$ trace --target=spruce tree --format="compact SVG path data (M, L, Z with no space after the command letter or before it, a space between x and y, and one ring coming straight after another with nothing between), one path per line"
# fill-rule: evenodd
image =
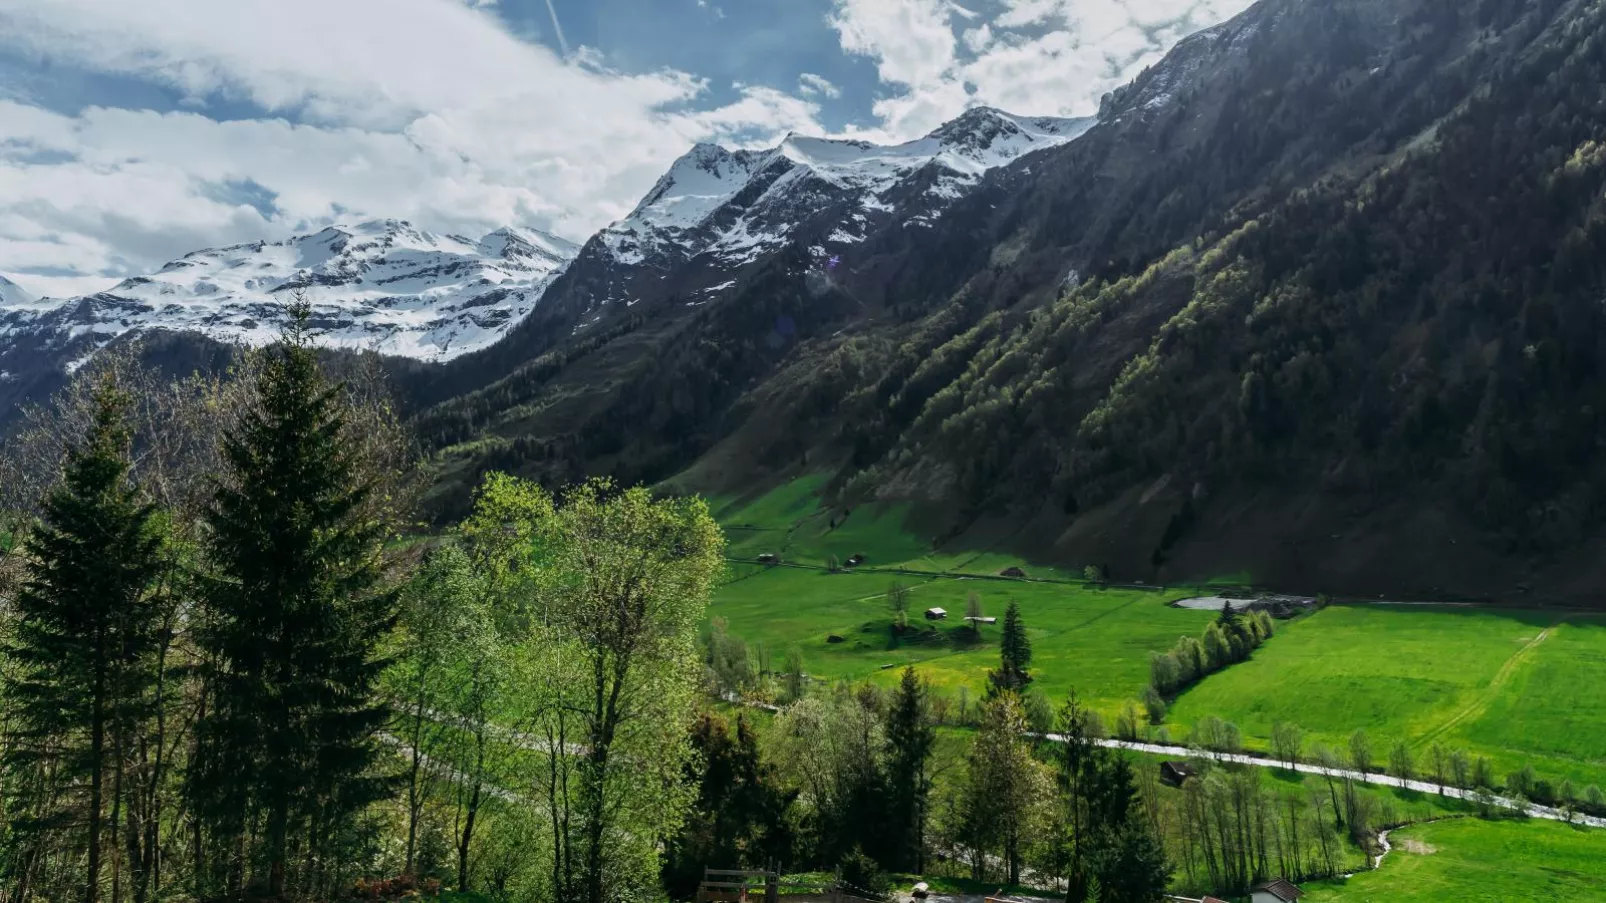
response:
M210 573L202 643L208 666L209 704L199 722L194 803L209 827L214 874L228 893L238 893L249 876L274 897L323 890L327 877L314 864L340 861L330 846L355 813L387 792L388 780L376 773L377 733L388 713L373 691L383 665L375 649L395 621L397 594L381 587L380 548L386 529L366 508L373 487L363 476L359 449L349 432L341 388L326 381L309 341L307 304L292 306L292 323L278 342L268 348L247 409L223 440L224 471L207 515ZM288 875L292 854L308 865L307 874Z
M886 726L889 827L895 835L889 844L893 867L921 872L924 868L924 831L932 782L928 768L935 741L935 731L927 712L925 687L911 667L906 667L891 703Z
M1011 600L1008 605L1002 630L1000 647L1001 659L1000 668L990 674L992 686L990 692L1009 691L1020 692L1032 681L1028 670L1032 653L1016 600Z
M30 870L24 865L47 853L45 831L62 826L73 834L65 843L69 861L82 861L82 898L90 903L98 900L114 795L121 790L119 762L150 715L162 619L151 589L161 568L161 540L151 505L143 503L130 479L130 435L124 421L129 399L109 379L97 388L95 417L85 440L69 452L61 480L44 502L42 522L27 539L27 579L16 599L16 631L5 650L10 659L5 690L12 727L5 758L8 790L15 793L9 862L20 871L14 897L26 898Z

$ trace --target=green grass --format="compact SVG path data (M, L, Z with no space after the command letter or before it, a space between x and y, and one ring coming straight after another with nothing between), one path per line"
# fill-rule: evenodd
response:
M751 500L716 499L713 508L726 530L731 557L751 559L770 552L799 567L762 568L732 561L726 581L717 590L708 616L725 619L731 634L761 647L775 668L792 646L803 652L806 670L816 678L894 681L901 666L912 663L933 686L951 693L968 686L973 698L984 690L987 671L997 665L999 626L983 627L979 639L962 622L969 593L979 595L985 615L1001 618L1010 599L1018 601L1033 644L1036 688L1056 701L1073 687L1109 716L1140 693L1147 680L1148 651L1170 647L1182 633L1198 634L1212 615L1170 608L1167 603L1190 593L1182 589L1167 593L1085 587L1072 572L1038 565L996 551L935 549L910 526L912 515L906 506L865 506L846 514L820 509L818 494L824 479L805 477ZM894 638L884 594L894 580L909 586L912 633ZM817 568L834 557L841 562L856 554L866 555L866 566L854 572L830 573ZM1012 565L1024 568L1034 581L989 580ZM929 623L921 615L929 607L946 608L949 620ZM834 633L844 642L827 642Z
M984 628L979 641L962 625L966 596L976 592L987 615L1001 617L1010 598L1019 601L1034 649L1034 687L1056 701L1073 687L1109 717L1146 686L1148 652L1167 649L1183 634L1197 635L1214 614L1173 609L1166 604L1195 590L1098 589L1083 584L1074 569L1056 569L988 549L936 548L921 537L916 516L907 506L865 506L846 513L820 507L823 477L804 477L754 498L714 500L735 559L773 553L797 567L764 567L733 561L709 615L726 619L730 633L762 648L774 668L795 645L815 678L894 681L901 666L911 664L939 690L980 693L997 659L998 627ZM1606 784L1606 644L1606 617L1464 606L1337 606L1288 623L1248 661L1211 676L1179 697L1168 720L1172 737L1182 738L1197 719L1213 714L1238 724L1251 748L1266 749L1272 723L1284 719L1304 727L1308 740L1342 748L1357 726L1367 729L1379 765L1395 737L1407 738L1421 756L1434 741L1490 757L1499 777L1526 764L1550 780ZM894 579L913 589L909 610L914 633L894 638L884 593ZM856 554L868 556L856 572L828 574L818 566ZM1023 566L1032 581L989 580L1009 566ZM932 606L948 609L948 621L927 623L920 613ZM1217 583L1248 584L1249 574L1232 574Z
M1569 777L1580 785L1606 781L1606 693L1606 630L1599 618L1447 606L1336 606L1288 624L1249 661L1213 675L1179 696L1168 718L1177 737L1199 718L1212 714L1237 723L1251 745L1265 749L1272 724L1282 719L1301 725L1310 741L1343 747L1353 729L1365 728L1380 764L1394 738L1406 737L1420 754L1434 742L1488 756L1501 776L1528 763L1547 778Z
M1147 652L1171 646L1179 635L1200 633L1212 614L1171 608L1166 603L1178 595L1132 590L1098 590L1069 585L954 578L915 579L875 573L830 574L821 571L780 567L729 582L716 591L709 615L725 619L731 634L763 647L772 662L778 663L793 645L802 652L808 674L828 680L873 678L891 682L900 666L911 663L933 686L952 691L967 685L974 696L984 690L986 673L997 665L999 626L984 627L978 640L961 621L970 592L979 595L985 614L1001 617L1010 599L1018 602L1033 645L1035 687L1057 702L1072 687L1109 714L1140 693L1148 678ZM894 579L910 587L911 635L894 638L884 593ZM947 622L926 622L921 615L929 607L943 607L950 613ZM832 634L844 638L839 644L827 641Z
M1306 903L1422 903L1453 900L1459 903L1520 903L1524 901L1567 901L1571 903L1606 901L1606 832L1586 830L1552 822L1490 822L1466 818L1407 827L1390 834L1396 849L1383 860L1382 868L1341 881L1306 884Z

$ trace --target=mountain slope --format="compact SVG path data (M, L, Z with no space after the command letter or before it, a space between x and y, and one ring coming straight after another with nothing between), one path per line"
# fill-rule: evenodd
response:
M86 335L101 343L128 332L155 329L198 333L217 340L260 344L276 336L286 302L299 293L312 303L321 343L334 348L364 349L428 360L446 360L490 344L525 317L578 249L562 239L530 230L502 228L477 241L455 236L437 236L397 220L380 220L345 226L332 226L314 234L191 253L146 276L133 277L102 293L71 301L41 302L0 293L0 336L87 351Z
M1068 261L1106 277L1059 288L1027 323L994 316L948 340L917 349L907 375L884 378L878 394L890 403L845 412L860 453L850 494L943 499L963 505L963 522L1008 516L1043 553L1104 564L1123 577L1159 580L1241 571L1303 589L1514 597L1536 586L1552 597L1575 598L1601 585L1588 560L1601 541L1606 479L1598 463L1606 398L1600 299L1606 296L1606 218L1600 148L1606 139L1606 20L1598 3L1343 4L1315 37L1315 11L1268 1L1222 33L1259 21L1259 37L1232 88L1191 101L1221 110L1236 162L1262 160L1256 189L1227 207L1209 194L1239 177L1228 167L1208 179L1163 168L1137 184L1177 210L1223 210L1194 240L1119 260L1144 246L1103 197L1104 229L1060 228L1042 210L1074 197L1020 196L1010 216L1031 235L1012 238L1057 266L1020 259L1043 286ZM1192 143L1182 160L1210 152L1215 141L1198 113L1160 123ZM1309 90L1336 92L1322 104L1298 101ZM1284 82L1276 94L1260 91L1262 77ZM1097 151L1096 132L1070 152ZM1115 99L1142 98L1145 79ZM1166 221L1132 212L1164 234ZM1267 116L1267 101L1290 115Z
M4 276L0 276L0 306L21 306L36 303L38 299Z
M859 241L827 244L823 223L798 230L707 304L682 294L694 314L599 317L596 330L491 386L436 406L420 420L438 447L489 434L477 453L449 449L441 459L450 479L496 465L561 480L589 470L659 480L697 459L682 484L731 491L822 468L834 472L833 496L846 507L871 499L928 502L958 537L985 532L1066 562L1105 564L1117 578L1161 580L1245 570L1295 589L1485 595L1535 589L1566 598L1604 582L1577 564L1602 543L1602 389L1599 299L1606 296L1599 147L1606 144L1602 4L1575 0L1340 0L1331 4L1265 0L1236 19L1182 43L1160 64L1106 100L1098 124L1072 142L988 171L928 220L908 210L896 227L867 228ZM735 218L700 238L690 268L720 255Z
M557 361L573 359L578 351L625 341L657 348L672 335L696 335L703 322L717 331L737 328L754 309L774 310L759 335L741 337L757 343L752 359L776 360L800 340L854 317L874 317L877 299L855 296L839 263L856 248L888 233L930 229L991 170L1074 141L1092 125L1091 120L1029 119L979 107L917 141L887 148L860 142L792 137L766 151L730 151L710 145L698 145L676 162L629 216L593 237L547 292L538 308L501 343L449 363L439 372L410 375L410 397L439 407L424 416L424 432L437 447L465 441L488 429L510 439L544 432L527 418L529 405L551 405L547 383ZM754 287L773 285L778 272L795 281L813 273L809 285L796 284L797 308L773 308L768 299L752 300ZM575 385L603 419L612 416L597 392L611 393L625 376L616 366L608 380ZM608 355L626 369L655 369L651 354L633 355L614 349ZM835 301L815 306L800 300L839 290ZM767 371L769 364L757 364L752 379ZM707 443L686 444L693 455Z

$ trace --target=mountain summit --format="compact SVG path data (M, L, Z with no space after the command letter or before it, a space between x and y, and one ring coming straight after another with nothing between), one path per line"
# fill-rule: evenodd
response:
M312 303L321 343L334 348L365 349L428 360L446 360L489 344L531 311L544 289L576 253L577 247L561 238L532 230L504 228L478 239L429 233L400 220L386 219L336 226L274 242L262 241L189 253L151 274L129 278L104 292L52 305L13 295L10 282L0 287L0 335L52 336L63 342L89 334L104 342L128 332L155 329L198 333L218 340L257 343L272 340L283 320L285 304L299 294Z
M827 240L840 244L861 242L873 219L894 212L896 189L919 176L927 180L921 192L928 207L957 199L988 170L1008 164L1029 153L1065 144L1093 127L1095 119L1028 118L981 106L970 110L922 138L896 145L789 135L776 147L759 151L731 151L717 145L699 144L675 162L629 216L604 230L599 236L616 260L627 265L645 262L664 264L705 252L728 264L746 263L784 243L804 220L846 198L852 205Z

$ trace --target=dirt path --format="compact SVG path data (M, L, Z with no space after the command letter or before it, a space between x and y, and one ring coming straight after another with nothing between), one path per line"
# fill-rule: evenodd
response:
M1542 630L1505 661L1488 684L1476 693L1474 697L1442 723L1426 732L1418 742L1426 744L1431 743L1446 735L1457 726L1484 714L1519 668L1529 660L1539 645L1549 636L1557 625L1553 625Z

